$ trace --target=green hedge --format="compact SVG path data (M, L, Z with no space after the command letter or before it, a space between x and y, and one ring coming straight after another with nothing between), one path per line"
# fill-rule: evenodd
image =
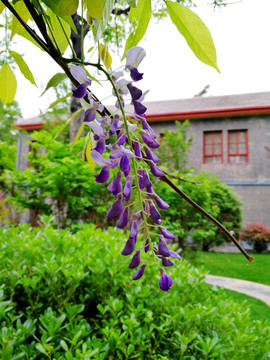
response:
M51 227L37 228L32 229L25 225L18 228L0 229L1 246L0 263L0 283L2 284L0 294L0 359L99 359L191 359L195 360L202 359L268 359L270 355L270 328L258 321L252 323L249 312L244 305L236 304L229 299L222 290L213 290L203 282L204 275L184 261L179 262L168 272L174 281L169 293L161 292L158 285L159 272L156 266L148 266L142 279L135 282L131 280L134 271L127 269L130 259L119 255L125 243L125 235L112 229L105 232L90 225L73 234L65 230L56 230Z

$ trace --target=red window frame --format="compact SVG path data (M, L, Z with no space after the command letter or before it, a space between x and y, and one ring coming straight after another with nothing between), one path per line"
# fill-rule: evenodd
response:
M244 164L248 163L249 159L248 144L248 130L246 129L242 129L240 130L229 130L228 133L228 163L233 164ZM232 162L231 157L241 157L245 156L245 161L233 161ZM237 145L236 146L236 152L231 152L230 147L233 144ZM241 144L245 144L245 152L241 152L239 148ZM244 133L245 135L244 139L242 142L240 138L240 133ZM235 134L236 136L234 141L230 138L230 134Z
M203 134L203 163L206 164L223 164L223 133L220 129L220 131L205 131ZM207 159L211 158L215 158L213 157L220 157L220 162L207 162ZM212 147L212 149L211 154L206 154L206 145L211 145ZM214 149L216 144L220 144L220 153L215 153L215 149ZM208 135L211 134L211 143L206 143L206 135ZM216 134L220 134L220 142L215 141L215 136Z

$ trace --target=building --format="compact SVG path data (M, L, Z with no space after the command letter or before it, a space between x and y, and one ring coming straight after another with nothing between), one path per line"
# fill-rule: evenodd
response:
M190 122L189 133L195 135L189 156L189 165L195 168L196 172L205 171L218 175L222 183L230 185L243 201L244 223L257 222L270 225L270 93L262 93L209 97L197 97L186 99L144 103L147 107L146 117L156 133L162 133L164 128L173 130L175 126L175 121L183 121L189 118ZM26 142L26 135L21 135L18 146L18 168L23 169L27 165L24 156L29 150L29 146ZM39 117L18 121L16 125L21 128L30 131L41 128L42 124Z

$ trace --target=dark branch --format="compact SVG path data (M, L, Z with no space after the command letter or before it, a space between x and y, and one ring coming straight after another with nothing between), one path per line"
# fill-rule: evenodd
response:
M130 11L130 7L129 7L125 9L114 9L112 10L112 14L117 15L115 16L120 15L124 15L122 14L127 15L128 15Z
M202 214L212 222L228 236L234 244L251 263L253 260L253 258L249 256L229 231L216 219L206 211L202 208L194 201L190 198L182 191L170 180L169 180L167 176L164 176L159 179L169 185L173 190L195 208Z

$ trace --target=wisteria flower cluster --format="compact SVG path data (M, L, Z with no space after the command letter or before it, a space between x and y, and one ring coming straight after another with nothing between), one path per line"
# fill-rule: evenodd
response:
M133 276L133 280L141 279L148 263L157 263L160 268L160 274L159 285L161 290L166 291L170 290L173 281L164 268L174 266L171 258L180 259L180 255L174 251L169 249L167 242L175 237L172 233L163 227L159 209L164 210L168 209L169 205L155 193L148 169L154 177L160 178L166 174L157 166L159 159L152 151L160 146L155 133L145 119L146 107L143 103L146 93L134 85L143 78L143 73L139 72L138 67L146 54L143 48L135 46L126 52L126 60L125 71L121 71L108 73L104 71L113 88L112 92L116 99L116 112L110 116L104 115L102 103L93 101L90 91L87 87L92 84L84 69L79 66L72 66L71 71L74 78L78 81L79 85L73 92L73 96L81 99L88 95L88 103L84 118L86 125L90 127L94 134L96 145L91 152L91 157L102 168L95 177L97 183L105 183L110 180L111 169L118 168L117 176L111 180L107 188L116 199L109 209L107 215L108 219L116 220L116 228L129 230L129 235L121 254L125 256L133 255L128 267L132 269L137 269ZM127 119L124 109L127 97L134 109L131 120ZM148 261L143 259L148 257L148 252L153 254ZM125 79L124 73L129 73L130 80ZM141 234L140 241L137 242L139 233ZM142 240L142 245L138 245Z

